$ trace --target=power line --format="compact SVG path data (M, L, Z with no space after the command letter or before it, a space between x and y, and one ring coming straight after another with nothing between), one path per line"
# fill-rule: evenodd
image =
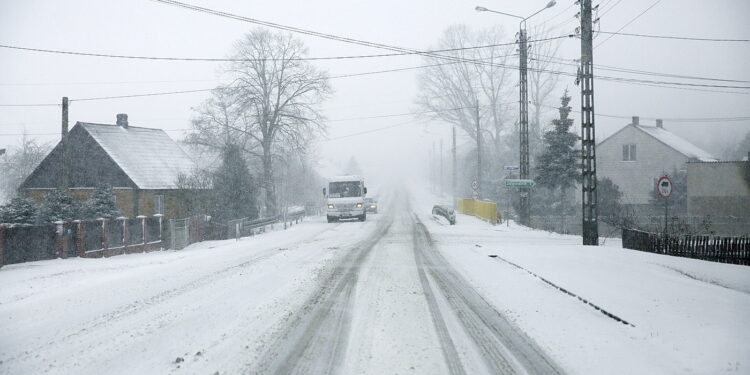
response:
M648 117L638 116L643 120L654 121L658 119L669 122L688 123L719 122L733 122L750 121L750 116L719 117L706 117L684 118L652 117ZM631 116L616 115L597 112L595 116L600 116L610 118L632 120ZM559 109L559 107L548 105L540 105L543 107L554 109ZM576 113L580 113L580 110L571 109L572 112Z
M594 48L596 48L610 39L615 35L616 35L622 30L629 25L635 21L655 6L663 0L656 0L653 4L640 13L621 27L615 32L613 33L607 38L601 42L597 44Z
M606 10L604 10L602 14L598 17L602 17L608 13L619 4L622 0L617 0L613 5Z
M700 77L700 76L685 75L666 73L655 72L642 70L632 69L600 64L594 64L595 68L603 70L637 74L675 78L716 81L723 82L750 83L748 80L739 80L719 78ZM570 66L578 66L578 64L570 62L569 61L552 56L535 53L532 54L555 61L557 63Z
M338 137L331 138L327 138L320 141L321 142L326 142L331 141L348 138L356 136L368 134L385 130L406 125L413 124L418 124L422 121L413 122L415 121L408 121L386 126L377 128L365 131L353 133Z
M0 104L0 107L38 107L55 106L59 106L62 104L56 103L32 103L28 104Z
M36 48L0 44L0 48L55 54L59 54L79 56L124 59L163 61L204 62L234 62L257 61L308 61L331 60L340 60L387 57L415 55L425 53L438 53L491 48L514 45L517 42L508 42L489 45L474 46L445 49L422 51L412 51L382 54L353 55L318 57L280 58L247 59L245 58L203 58L181 57L152 56L134 55L109 54ZM540 38L532 42L539 42L548 41L565 38L569 36L558 36L554 37Z
M599 33L606 34L628 36L649 38L666 39L697 41L722 42L750 42L750 39L737 39L715 38L706 38L690 37L672 36L654 35L646 34L628 33L616 32L602 31L598 31Z

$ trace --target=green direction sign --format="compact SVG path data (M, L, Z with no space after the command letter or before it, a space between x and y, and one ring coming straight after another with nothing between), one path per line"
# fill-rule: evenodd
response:
M527 179L505 179L505 186L507 187L518 188L531 188L531 187L535 186L535 182L533 180Z

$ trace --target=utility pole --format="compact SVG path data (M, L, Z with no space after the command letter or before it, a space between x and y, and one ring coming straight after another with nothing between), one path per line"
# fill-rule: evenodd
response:
M60 184L60 188L67 189L70 187L70 148L68 124L69 102L68 97L62 97L62 133L61 137L62 149L62 171Z
M452 130L452 185L453 205L454 210L457 204L457 174L456 151L456 129L454 124Z
M594 94L592 28L592 13L591 0L581 0L581 64L579 74L581 89L582 174L582 226L583 244L598 246L597 190L595 140L594 101Z
M519 158L520 179L529 179L529 141L528 118L528 91L527 68L527 37L525 25L519 31L519 50L520 62L519 70L520 74L519 83L520 89L519 106L520 110L519 119L519 149L520 153ZM522 225L530 225L530 215L529 188L520 189L520 207L519 220Z
M439 182L440 188L440 196L442 197L444 194L444 190L443 159L443 140L441 137L440 142L440 148L439 152L440 162L440 175L439 173L440 180L440 184Z
M478 197L481 201L482 195L482 188L483 190L482 181L482 160L481 137L480 117L479 110L479 102L477 98L475 107L476 127L477 158L477 176L476 180L478 184L477 193Z

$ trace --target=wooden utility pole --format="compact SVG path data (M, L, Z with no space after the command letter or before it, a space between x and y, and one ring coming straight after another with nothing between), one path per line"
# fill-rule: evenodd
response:
M62 97L62 133L61 137L62 149L62 169L60 187L67 190L70 186L70 148L68 124L69 102L68 97Z
M440 186L440 192L441 198L444 194L444 185L443 164L443 140L441 137L440 142L440 148L439 152L440 162L440 172L439 176L440 180L439 184Z
M482 165L481 130L480 122L479 103L477 98L475 107L476 129L477 156L477 165L476 180L478 185L477 190L478 199L482 199Z
M582 232L584 245L598 245L598 231L596 161L595 144L593 56L592 13L591 0L581 0L581 61L579 75L581 91L582 173Z
M453 206L455 210L457 203L457 173L456 150L456 130L455 125L452 128L452 184Z

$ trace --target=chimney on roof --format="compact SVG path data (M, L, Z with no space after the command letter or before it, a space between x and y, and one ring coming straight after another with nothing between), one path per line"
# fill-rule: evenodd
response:
M128 118L127 114L117 114L117 120L116 124L126 129L128 128Z
M663 120L661 119L656 119L656 127L658 128L662 128L663 130Z
M632 116L632 125L639 125L639 116Z

